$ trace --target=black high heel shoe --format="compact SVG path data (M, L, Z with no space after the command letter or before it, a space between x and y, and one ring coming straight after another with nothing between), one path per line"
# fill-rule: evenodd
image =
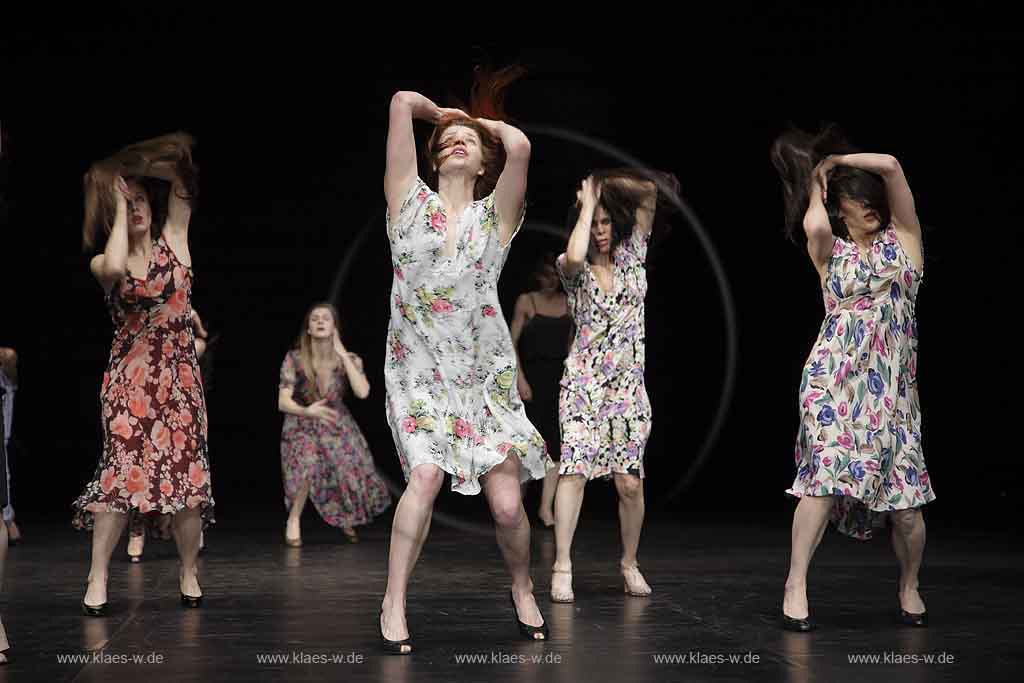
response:
M912 613L905 610L901 606L899 611L900 615L900 620L903 625L914 627L927 627L928 623L927 615L927 611L919 613ZM898 596L901 587L902 579L901 569L898 569L897 579L898 591Z
M804 618L798 619L790 617L783 612L782 614L783 628L788 631L805 633L816 629L816 625L809 618Z
M547 640L549 635L548 626L546 621L539 627L526 624L519 619L512 592L510 591L510 600L512 603L514 615L520 633L522 637L528 640L533 641ZM537 638L535 634L542 634L544 638Z
M97 606L90 606L83 600L81 603L83 614L90 617L102 617L106 615L108 603L104 603Z
M398 641L394 641L386 638L383 633L382 621L383 613L382 607L380 611L378 625L380 638L384 649L387 654L406 655L411 654L412 650L412 641L410 637ZM409 650L403 650L403 646L408 646Z
M198 608L202 606L203 596L189 596L183 593L180 593L181 603L183 607L192 608Z

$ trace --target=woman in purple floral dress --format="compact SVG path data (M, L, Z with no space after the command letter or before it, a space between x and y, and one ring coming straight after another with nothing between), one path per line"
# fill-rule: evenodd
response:
M638 568L637 555L644 514L644 451L651 427L651 408L644 383L645 355L644 301L647 293L646 257L657 205L657 183L639 175L620 171L598 173L584 180L577 195L579 214L565 251L555 262L566 289L576 331L562 377L559 410L562 443L559 477L555 498L556 558L552 569L551 598L554 602L573 602L571 550L586 483L596 478L613 478L619 498L622 554L619 562L627 595L648 596L652 591Z
M367 442L343 400L349 390L361 400L369 395L369 383L365 376L361 359L342 345L337 325L337 311L330 303L318 303L307 312L295 349L287 354L281 368L278 405L285 416L282 432L281 453L286 507L289 511L285 534L286 544L301 546L300 525L301 513L308 497L325 522L340 529L351 543L359 540L353 527L367 524L390 505L391 498L386 486L376 471Z
M86 203L83 240L88 249L105 239L104 250L90 261L91 272L103 288L115 328L109 363L103 377L100 402L105 447L94 477L74 504L74 526L93 529L92 563L82 609L89 616L103 616L107 602L107 575L110 557L131 511L146 515L173 514L172 527L180 558L180 595L183 606L199 607L202 598L196 564L203 519L210 519L213 507L207 451L207 411L195 346L191 299L193 276L188 236L196 174L191 157L192 138L180 132L134 145L93 166L85 177ZM153 180L169 181L169 187Z
M807 568L830 518L843 533L863 539L888 516L899 569L898 595L902 622L910 626L926 625L925 605L918 591L918 575L926 537L921 507L935 498L922 455L917 377L917 328L914 305L923 274L921 231L909 185L897 160L890 155L854 153L832 127L815 137L794 129L775 141L772 157L785 185L787 227L792 237L802 226L811 260L820 279L826 316L802 373L799 401L801 417L795 452L797 475L788 493L800 499L793 519L791 563L783 603L783 626L789 630L811 631L806 593Z

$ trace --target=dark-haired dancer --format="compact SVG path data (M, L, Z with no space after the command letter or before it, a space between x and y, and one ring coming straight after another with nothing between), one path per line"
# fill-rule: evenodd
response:
M797 130L782 135L774 144L771 157L783 181L788 235L805 234L808 253L820 280L826 316L802 372L799 399L801 417L795 452L797 476L788 493L800 499L793 518L791 563L783 602L783 625L792 631L812 630L806 594L807 569L830 518L842 532L863 540L888 514L892 527L892 541L899 563L898 597L902 622L915 626L926 626L925 605L918 592L918 577L925 541L925 526L920 507L935 498L922 455L917 377L917 331L914 306L924 270L921 236L914 200L900 164L891 155L855 153L831 127L815 137Z
M532 277L537 289L521 294L516 302L510 328L512 339L517 348L519 371L517 379L518 391L525 404L528 417L544 438L549 454L554 455L560 453L560 431L558 423L558 404L561 380L571 338L573 321L568 308L566 295L555 266L555 254L546 254L537 262ZM551 468L544 477L537 517L547 529L554 526L554 497L558 479L558 468Z
M560 474L555 497L556 558L552 569L551 598L553 602L573 602L571 549L587 481L612 477L618 494L622 554L619 562L627 595L648 596L652 590L638 568L637 553L644 515L644 451L651 427L651 408L645 386L645 333L644 302L647 290L646 258L657 207L657 183L643 175L629 171L602 171L583 180L577 195L578 217L565 250L556 262L567 292L577 330L564 369L559 407L562 440ZM674 177L665 176L666 182L676 183Z

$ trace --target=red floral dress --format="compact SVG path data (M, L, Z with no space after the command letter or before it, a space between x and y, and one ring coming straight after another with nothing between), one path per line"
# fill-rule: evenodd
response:
M74 505L73 525L78 529L91 528L93 511L129 512L135 510L143 514L175 513L183 509L201 507L205 521L212 521L213 502L207 453L207 412L196 352L191 315L192 269L180 262L162 237L154 242L149 268L144 280L128 275L113 287L106 298L115 330L109 361L100 392L101 416L104 438L103 453L94 476Z

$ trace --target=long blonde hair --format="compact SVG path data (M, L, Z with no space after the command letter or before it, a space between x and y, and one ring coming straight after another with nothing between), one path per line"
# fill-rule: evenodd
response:
M313 304L308 310L304 317L303 323L294 346L299 352L301 369L312 388L313 394L317 399L321 399L313 362L312 341L309 331L309 324L312 313L318 309L324 308L330 311L336 328L340 335L340 318L337 310L333 304L326 302L319 302Z

